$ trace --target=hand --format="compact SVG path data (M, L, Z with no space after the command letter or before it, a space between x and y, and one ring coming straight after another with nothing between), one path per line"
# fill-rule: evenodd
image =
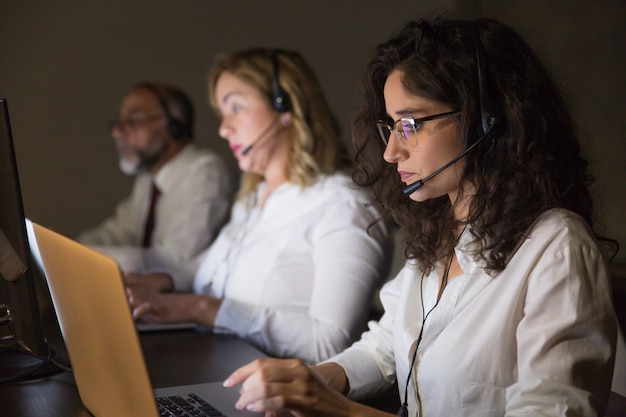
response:
M163 273L145 274L147 275L131 272L126 272L123 276L128 297L134 296L137 297L146 297L150 294L162 292L169 292L173 290L173 281L169 275Z
M134 294L128 297L133 313L133 318L155 323L196 322L213 328L217 313L221 304L221 300L216 298L203 295L189 294L171 294L153 293L144 297Z
M341 367L336 364L326 364L315 367L308 367L301 360L259 359L238 369L225 380L224 385L228 387L232 387L238 384L242 384L240 397L236 404L237 409L247 409L253 411L266 411L266 416L273 416L278 411L290 411L297 417L348 416L358 409L362 411L362 406L351 402L335 389L329 386L327 382L333 380L335 385L340 386L344 390L347 386L347 379Z

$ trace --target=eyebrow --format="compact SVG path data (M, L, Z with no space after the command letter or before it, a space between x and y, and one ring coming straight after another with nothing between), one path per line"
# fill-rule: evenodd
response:
M130 117L138 115L145 115L149 113L149 112L144 109L140 108L132 108L134 109L130 109L124 116L126 117ZM120 114L120 118L122 116L121 112Z
M233 91L228 93L227 93L222 100L222 104L226 104L228 100L229 100L234 96L240 96L243 94L237 91Z
M401 118L409 116L413 117L415 115L422 115L426 114L426 111L422 108L405 108L397 111L394 113L396 114ZM388 113L385 114L390 118L392 118L390 114Z

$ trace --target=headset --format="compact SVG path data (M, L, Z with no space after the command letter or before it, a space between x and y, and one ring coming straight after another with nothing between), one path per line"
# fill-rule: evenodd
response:
M270 98L274 110L280 114L288 112L292 110L292 103L289 94L280 86L279 79L279 69L278 50L275 49L271 51L271 56L273 69L272 78L272 93Z
M165 97L160 92L156 85L151 83L143 83L138 85L148 90L157 98L166 118L168 131L175 140L192 137L192 133L191 129L187 124L177 120L174 118L169 110ZM181 96L181 98L185 98L187 101L186 97Z
M279 120L279 115L286 113L292 110L292 104L289 94L280 86L278 70L279 64L277 55L279 51L275 49L271 51L271 57L273 69L272 74L272 91L269 98L273 108L277 113L273 121L245 148L241 151L241 155L245 156L262 140L270 133L275 125Z
M495 103L494 103L487 87L485 55L483 45L477 30L474 26L470 25L467 29L473 41L476 55L478 84L479 90L479 100L481 119L481 128L479 131L481 135L486 135L491 131L498 120Z
M481 142L487 137L491 137L493 142L497 133L494 129L499 119L496 115L496 107L488 93L487 86L484 49L477 30L472 26L467 26L466 28L472 39L476 56L477 73L479 93L480 116L481 120L480 127L477 131L479 138L456 157L426 177L404 187L403 188L403 193L408 196L420 188L428 181L435 177L458 161L474 149Z

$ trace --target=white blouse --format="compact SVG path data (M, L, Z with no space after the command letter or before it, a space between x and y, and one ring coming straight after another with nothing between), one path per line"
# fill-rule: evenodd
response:
M462 235L455 252L465 274L451 279L438 304L426 320L414 370L415 376L409 387L409 413L420 417L441 416L594 416L602 413L609 397L616 339L616 327L607 270L594 238L580 217L568 211L558 209L545 212L537 221L529 236L514 254L505 270L494 277L485 274L480 261L469 254L471 235L468 229ZM379 323L370 322L370 330L353 346L329 361L338 362L346 371L351 389L350 396L358 398L383 389L391 384L397 375L400 394L403 401L411 354L422 325L422 298L426 314L435 304L439 286L436 272L424 277L423 295L421 289L421 275L414 266L407 264L397 277L382 288L381 299L385 312Z
M224 298L215 321L216 329L233 333L251 342L274 357L298 357L311 364L327 358L346 348L364 328L374 292L386 277L392 247L387 229L381 222L368 231L368 226L378 218L378 212L367 204L368 199L365 190L356 190L350 178L341 173L322 178L306 189L290 184L283 184L272 193L263 206L250 208L240 201L234 206L230 223L225 226L208 252L196 274L194 288L196 292ZM262 193L264 183L257 192Z

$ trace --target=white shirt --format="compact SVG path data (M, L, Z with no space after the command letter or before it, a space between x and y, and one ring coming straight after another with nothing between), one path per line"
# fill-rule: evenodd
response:
M462 235L455 252L465 275L453 278L445 289L439 303L427 318L415 368L418 390L414 379L409 388L409 414L422 417L441 416L594 416L603 411L609 396L615 348L616 328L607 269L593 237L580 217L565 210L550 210L539 217L529 236L514 254L505 270L493 278L484 273L480 261L468 254L471 237L468 229ZM339 363L346 371L351 389L350 396L359 397L384 388L393 382L396 373L402 401L412 352L422 324L421 275L412 265L407 264L394 280L390 281L380 293L385 312L379 323L370 323L370 330L353 346L330 361ZM424 312L428 312L435 303L439 285L438 275L434 272L424 278Z
M210 245L227 219L236 185L232 173L216 153L198 148L193 144L189 144L153 176L146 174L137 175L131 195L118 204L114 214L98 226L80 234L77 239L81 242L107 254L117 260L123 270L146 273L169 269L182 265L195 258ZM157 205L155 225L152 236L152 246L148 248L141 247L153 180L161 192ZM192 281L191 277L186 280L174 280L174 287L180 291L191 291Z
M356 190L351 180L342 174L323 177L307 188L286 183L277 188L266 201L264 207L247 208L242 201L235 204L230 223L226 225L208 252L196 274L194 286L196 292L224 298L215 321L216 329L237 334L273 356L284 357L297 357L312 363L328 358L348 346L364 328L373 294L388 272L389 255L392 248L387 228L381 223L367 231L368 227L378 216L378 212L368 205L365 190ZM256 195L261 195L265 184L261 183Z

